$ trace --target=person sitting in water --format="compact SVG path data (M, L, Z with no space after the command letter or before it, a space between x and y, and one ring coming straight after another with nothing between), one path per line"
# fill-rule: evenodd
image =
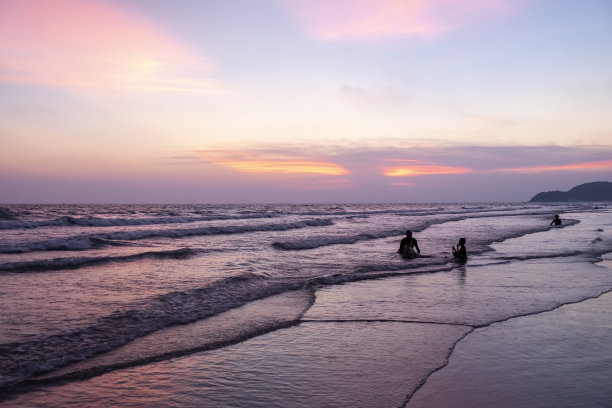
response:
M456 249L453 245L452 250L452 252L454 257L460 260L465 261L467 260L467 253L465 245L467 239L463 238L459 239Z
M402 239L400 243L399 252L402 256L410 258L414 257L418 252L420 255L420 250L416 239L412 237L412 233L409 229L406 232L406 237Z
M555 215L555 217L552 221L550 225L552 226L553 224L557 226L561 225L562 223L560 218L559 215Z

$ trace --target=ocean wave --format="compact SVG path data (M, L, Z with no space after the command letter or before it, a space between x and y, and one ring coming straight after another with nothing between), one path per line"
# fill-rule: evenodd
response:
M84 360L98 353L114 349L134 339L172 325L189 323L215 315L255 300L303 287L304 282L292 280L274 280L247 273L218 281L206 287L170 293L152 298L147 304L135 309L117 312L100 319L92 325L72 331L15 343L0 344L0 380L0 390L40 373L49 371L72 362Z
M135 254L118 256L90 257L73 257L46 259L31 261L15 262L0 264L0 272L36 272L54 270L73 269L85 266L96 265L113 262L126 262L152 258L163 259L171 258L174 259L182 259L190 257L198 253L198 251L186 247L181 249L158 251L149 251Z
M443 206L376 209L369 208L359 209L347 209L341 206L324 209L300 209L291 207L287 209L276 209L272 210L268 208L247 209L230 213L213 209L192 209L188 212L183 209L162 209L147 212L148 217L133 209L121 207L115 211L106 208L106 213L112 217L87 215L85 210L79 209L86 214L79 216L72 214L49 219L19 219L30 213L23 209L18 213L8 207L0 207L0 229L31 229L49 227L68 227L72 226L87 227L114 227L165 224L179 224L220 220L260 219L288 216L326 217L365 218L378 215L419 216L465 214L466 208L471 214L498 213L517 211L515 207L494 207L478 206L462 208L447 208ZM49 210L46 214L39 211L35 215L42 217L67 211L65 209L52 207L53 211ZM543 211L540 207L526 207L521 209L522 213L530 211ZM137 217L115 217L115 215L132 215L141 214Z
M45 373L74 362L86 360L99 353L115 349L133 340L173 325L192 323L230 310L256 300L292 291L380 277L397 275L399 272L389 270L368 276L348 273L301 279L272 279L249 273L226 278L205 287L169 293L152 298L145 304L139 303L139 307L124 311L118 311L102 318L88 326L20 342L0 344L0 393L39 374ZM242 335L237 331L236 336Z
M310 227L328 226L334 224L332 219L309 219L295 222L254 225L237 225L174 229L123 231L81 235L57 239L6 245L0 247L0 253L21 253L39 251L70 250L84 250L116 245L129 245L126 241L131 241L148 238L179 238L193 236L235 234L264 231L282 231Z
M185 325L173 325L137 339L119 348L83 361L68 365L52 372L35 377L28 381L29 384L45 384L74 379L82 380L119 369L138 366L200 352L226 347L273 331L295 325L306 310L315 303L315 291L312 286L303 289L287 292L251 302L241 307L220 314L218 319L205 319ZM172 342L166 341L169 336L173 338ZM221 320L222 329L218 326ZM282 307L277 309L279 302Z
M396 229L391 230L368 232L363 232L352 235L342 235L314 236L306 238L301 238L288 241L277 241L272 244L273 248L281 250L307 250L332 245L353 244L359 241L372 240L404 235L405 230ZM475 216L461 215L449 215L436 220L422 221L419 224L410 226L413 232L419 232L433 225L464 220L470 218L490 218L500 216L482 213ZM560 228L558 227L549 227L546 223L517 231L509 231L502 234L495 235L482 245L486 245L496 242L502 241L509 238L513 238L528 234L545 230L549 228ZM565 219L561 228L574 225L580 220L569 219ZM527 213L513 214L510 216L540 215L542 213Z
M0 207L0 220L9 220L16 219L14 218L18 215L10 209L5 207Z
M286 241L278 241L271 244L274 248L282 250L302 250L313 249L325 246L347 244L353 244L359 241L372 240L404 235L406 229L395 229L369 232L362 232L351 235L340 235L314 236L307 238L303 238ZM436 220L421 221L409 227L414 232L420 232L432 225L453 221L457 221L469 218L463 214L459 216L452 216L446 217Z
M532 260L547 259L568 257L572 257L581 255L584 253L581 251L569 251L571 252L555 253L533 254L529 255L525 255L503 256L494 258L507 261L523 261Z
M283 242L275 242L271 245L276 249L287 250L300 250L313 249L325 246L343 244L353 244L358 241L379 239L394 236L401 235L405 232L401 230L392 230L390 231L384 231L368 233L362 233L353 235L343 236L339 235L335 236L321 236ZM415 231L419 231L416 228Z
M0 253L20 253L42 251L77 251L82 250L97 249L110 246L124 246L130 244L117 240L108 239L92 236L80 236L78 237L73 237L43 241L32 242L17 244L12 244L0 246Z
M250 273L225 278L205 287L173 292L154 297L134 308L110 314L85 327L17 343L0 344L0 379L0 392L42 373L51 371L67 364L87 359L99 353L115 349L135 339L176 324L187 324L213 316L256 300L294 290L417 273L432 273L454 269L458 266L448 257L424 257L400 264L392 263L381 265L363 265L355 270L323 276L298 278L273 279ZM185 253L189 256L189 250L184 247ZM548 257L557 255L548 253Z
M222 214L202 216L180 216L180 214L170 215L166 213L162 216L158 217L136 218L115 218L62 216L54 219L46 220L16 220L12 217L7 216L3 217L0 209L0 219L12 220L10 221L0 221L0 230L5 229L30 229L48 227L64 227L69 226L92 227L112 227L153 225L164 224L179 224L210 221L225 220L257 219L264 218L273 218L278 216L273 214L265 213L234 215L222 215Z

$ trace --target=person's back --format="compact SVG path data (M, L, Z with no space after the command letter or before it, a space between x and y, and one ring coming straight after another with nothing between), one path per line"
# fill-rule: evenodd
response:
M404 257L411 258L417 255L420 251L418 244L416 239L412 237L412 233L409 229L406 232L406 237L401 240L400 245L398 252Z
M554 225L553 224L556 226L562 225L561 219L560 219L559 215L555 215L555 217L552 221L550 225Z

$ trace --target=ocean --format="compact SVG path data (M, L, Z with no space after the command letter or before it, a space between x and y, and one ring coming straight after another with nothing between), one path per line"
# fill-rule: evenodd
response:
M612 212L606 203L473 203L467 204L149 205L0 205L0 407L329 407L612 406L609 378L612 374L612 320L608 311L612 301ZM399 242L410 228L422 252L417 258L404 259L398 254ZM457 262L450 251L462 236L467 239L468 262ZM555 214L561 215L562 226L550 226Z

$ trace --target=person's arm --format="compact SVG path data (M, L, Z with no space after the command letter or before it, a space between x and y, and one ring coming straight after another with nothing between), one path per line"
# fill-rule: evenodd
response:
M416 239L413 238L413 242L414 246L419 254L420 254L420 250Z

